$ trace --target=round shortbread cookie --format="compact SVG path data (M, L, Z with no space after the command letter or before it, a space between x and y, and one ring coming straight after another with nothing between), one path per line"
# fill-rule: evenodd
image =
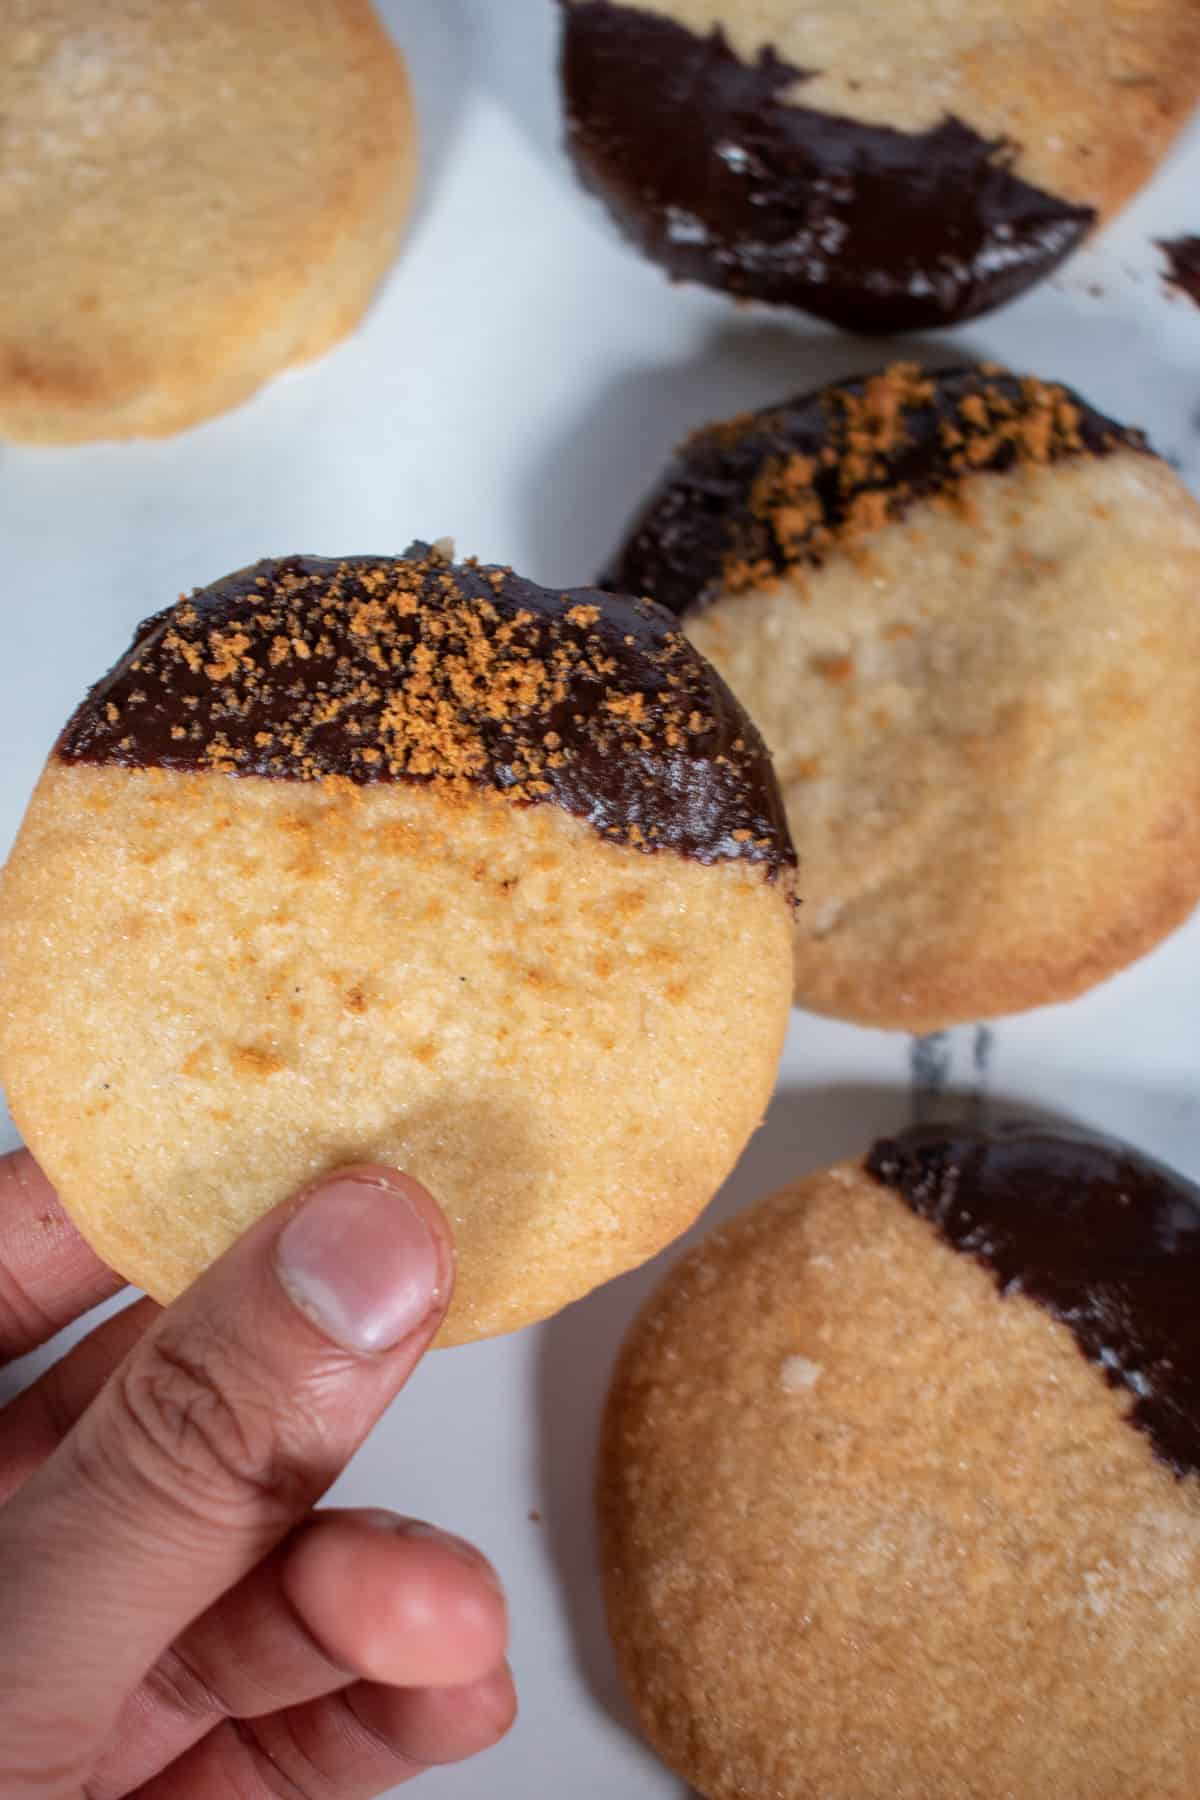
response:
M876 1146L870 1157L808 1178L722 1228L670 1274L631 1332L613 1379L598 1480L602 1555L610 1624L625 1681L653 1745L707 1800L945 1800L1185 1800L1195 1792L1195 1713L1200 1694L1200 1481L1200 1191L1135 1153L1088 1136L1017 1128L987 1133L930 1126Z
M32 800L0 889L0 1071L13 1115L85 1235L107 1262L160 1299L170 1299L262 1211L329 1169L366 1160L400 1166L428 1184L455 1227L460 1273L444 1344L501 1332L540 1318L654 1252L692 1222L729 1171L768 1102L788 1016L794 859L769 758L737 702L658 607L589 592L565 595L416 546L405 559L266 561L153 618L65 729Z
M852 330L887 331L945 326L1004 303L1055 268L1095 223L1119 207L1149 176L1200 95L1200 0L894 0L884 8L867 0L566 0L563 65L570 143L578 168L634 240L672 274L768 302L798 306Z
M319 355L354 328L396 252L416 178L416 126L405 66L367 0L176 0L152 6L121 0L0 0L0 224L10 278L0 290L0 437L45 445L173 433L239 404L276 372Z
M796 997L801 1006L871 1025L919 1031L1072 998L1155 946L1200 900L1200 506L1146 444L1060 387L977 369L932 376L903 366L699 433L682 447L615 564L611 585L667 604L748 707L773 751L804 876L797 926Z

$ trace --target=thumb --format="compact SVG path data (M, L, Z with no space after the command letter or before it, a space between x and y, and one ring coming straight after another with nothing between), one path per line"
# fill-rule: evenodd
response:
M382 1169L356 1168L342 1173L261 1221L152 1326L53 1456L0 1515L0 1787L8 1795L23 1771L40 1778L33 1792L45 1793L48 1747L84 1771L122 1703L174 1637L277 1544L331 1484L422 1356L441 1322L453 1283L453 1255L444 1218L426 1191L412 1179Z

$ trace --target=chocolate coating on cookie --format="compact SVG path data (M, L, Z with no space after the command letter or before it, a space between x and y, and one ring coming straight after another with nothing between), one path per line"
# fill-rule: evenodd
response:
M585 590L568 593L543 589L503 569L454 564L419 544L405 558L267 560L195 594L143 624L132 648L75 713L56 746L61 761L304 780L411 781L494 791L517 803L551 802L585 819L604 837L645 850L667 849L703 862L738 859L760 863L772 879L795 862L776 779L762 740L729 690L658 607Z
M617 590L646 594L680 616L724 593L750 592L795 566L821 566L837 549L851 546L922 499L957 500L967 480L984 472L1003 472L1020 463L1050 464L1074 457L1106 455L1119 448L1147 451L1143 435L1102 416L1068 388L983 368L965 368L931 375L905 364L698 431L681 447L603 581Z
M1095 212L1034 187L1015 173L1016 145L987 139L950 115L925 132L905 132L790 103L782 95L813 72L791 66L768 47L750 64L734 53L720 29L702 37L667 17L603 0L567 0L563 60L571 148L583 179L605 199L629 236L673 274L749 297L802 308L850 329L867 332L943 327L999 306L1054 269L1079 243L1096 219Z
M938 1229L945 1242L985 1264L1004 1293L1020 1293L1038 1302L1069 1327L1084 1355L1101 1368L1109 1384L1134 1395L1129 1419L1148 1436L1157 1454L1181 1476L1200 1471L1200 1189L1154 1161L1097 1135L1020 1125L993 1128L923 1125L877 1143L866 1158L866 1170Z

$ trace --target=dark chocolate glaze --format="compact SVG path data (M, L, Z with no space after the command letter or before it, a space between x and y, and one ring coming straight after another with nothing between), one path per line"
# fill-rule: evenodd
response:
M1200 1472L1200 1188L1132 1149L1091 1133L1020 1124L990 1128L927 1124L876 1144L865 1161L869 1174L897 1193L955 1249L973 1256L992 1273L1002 1293L1028 1295L1070 1328L1084 1356L1100 1368L1109 1384L1134 1397L1127 1416L1149 1439L1157 1455L1181 1476Z
M1183 292L1200 306L1200 236L1185 236L1170 240L1159 240L1158 247L1167 255L1169 266L1167 280L1169 284Z
M810 73L790 66L767 48L753 65L736 56L719 30L705 38L665 17L607 0L566 0L563 69L571 150L584 182L602 197L631 238L676 278L693 279L743 296L801 308L853 331L878 332L943 327L1000 306L1049 273L1077 246L1096 220L1095 211L1034 188L1015 172L1016 146L985 139L954 116L923 133L907 133L786 102L781 96Z
M419 544L403 558L267 560L221 581L142 624L131 650L91 692L60 737L56 754L63 761L288 779L445 780L493 788L517 803L551 802L588 821L603 836L647 851L665 849L705 862L739 858L761 864L770 878L795 867L795 857L773 768L759 734L720 677L686 642L667 613L649 603L581 590L567 594L541 588L504 570L452 565Z
M901 517L913 503L960 487L964 479L1009 469L1022 459L1019 443L994 433L990 414L1008 404L1017 419L1031 406L1026 383L1014 376L968 367L932 374L932 398L903 412L903 435L893 448L876 453L866 479L847 484L844 479L845 397L861 399L871 378L844 382L742 418L700 430L681 446L601 581L601 586L649 596L679 616L706 605L725 590L731 560L778 574L799 562L817 566L830 554L821 534L838 533L856 499L866 492L885 495L890 517ZM817 468L812 485L820 510L806 542L783 547L769 522L752 511L752 497L764 467L797 455L818 460L828 451L838 453ZM1101 415L1069 389L1038 390L1062 396L1077 415L1076 444L1050 441L1047 462L1073 455L1105 455L1120 447L1147 453L1144 436ZM987 398L988 421L976 427L963 415L962 406L976 397ZM966 444L978 439L973 461L964 466L962 443L952 447L946 432L959 432Z

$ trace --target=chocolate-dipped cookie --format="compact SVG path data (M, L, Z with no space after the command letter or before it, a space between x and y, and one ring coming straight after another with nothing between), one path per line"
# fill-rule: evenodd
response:
M565 0L563 71L571 150L584 181L604 199L628 234L673 275L816 314L849 329L868 332L940 327L986 312L1049 273L1148 177L1200 94L1200 9L1194 0L1074 0L1052 7L1013 0L957 0L934 7L911 0L885 7L834 0Z
M404 558L264 561L158 614L69 722L47 764L0 886L0 1071L13 1115L89 1241L126 1277L167 1300L268 1206L334 1166L369 1159L401 1166L427 1183L451 1216L459 1249L458 1289L443 1343L498 1333L538 1318L650 1254L694 1219L731 1167L769 1097L787 1017L794 860L777 786L761 740L727 689L658 607L586 591L564 594L417 546Z
M1063 387L982 368L930 375L904 365L699 432L682 447L613 565L613 584L666 603L746 704L773 751L804 876L797 925L796 996L800 1005L867 1024L918 1031L1071 998L1152 948L1200 899L1200 505L1137 433L1111 422Z
M324 353L356 326L395 255L416 182L417 130L407 69L369 0L164 0L11 0L0 9L0 227L9 277L0 282L0 438L47 444L157 436L182 430L247 400L270 376Z
M622 1672L648 1736L669 1764L708 1800L1003 1800L1040 1794L1063 1800L1183 1800L1195 1791L1195 1714L1200 1687L1200 1333L1200 1190L1135 1152L1085 1134L1022 1127L983 1132L931 1125L876 1145L867 1157L807 1178L720 1229L672 1272L632 1330L615 1373L602 1444L598 1504L608 1613Z

